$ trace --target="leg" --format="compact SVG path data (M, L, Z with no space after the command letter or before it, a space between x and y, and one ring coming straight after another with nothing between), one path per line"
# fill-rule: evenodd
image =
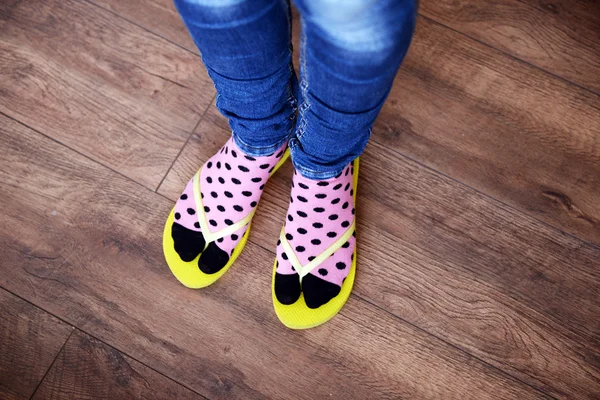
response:
M306 177L314 179L325 179L338 175L348 163L361 154L368 140L373 123L390 91L396 72L408 49L415 26L417 5L417 0L294 0L301 12L303 24L301 72L302 103L300 107L300 118L295 137L290 144L295 168Z
M355 200L358 171L358 157L362 152L369 138L372 125L390 91L397 70L408 49L415 26L417 3L413 0L295 0L302 15L303 26L301 66L301 94L300 119L295 134L289 141L296 173L293 178L291 196L286 222L277 247L277 258L274 281L275 309L283 323L292 328L307 328L323 323L339 311L350 294L356 268Z
M215 85L217 92L217 106L223 115L228 118L237 145L248 155L257 156L271 154L285 142L294 126L296 103L295 94L297 83L291 60L289 4L286 0L175 0L176 5L189 31L201 53L205 65Z
M286 0L175 0L176 4L201 53L206 67L217 89L217 106L228 119L234 136L201 167L200 171L190 180L176 204L168 221L163 236L163 246L167 262L175 276L186 286L198 288L212 284L232 265L244 246L250 224L266 183L271 175L286 157L287 141L295 121L297 81L291 63L289 5Z

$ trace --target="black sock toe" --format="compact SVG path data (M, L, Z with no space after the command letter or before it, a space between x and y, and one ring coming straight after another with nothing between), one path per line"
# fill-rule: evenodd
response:
M207 274L213 274L219 271L226 265L229 260L229 255L224 251L217 246L215 242L210 242L206 249L202 254L198 262L199 267L201 271Z
M177 223L173 223L172 228L172 237L174 241L174 249L183 261L188 262L192 261L203 251L205 244L205 240L201 232L188 229Z
M307 306L312 309L315 309L325 304L340 293L342 287L326 281L308 273L302 280L302 289Z
M289 305L295 303L299 298L301 293L301 289L300 282L298 274L288 274L288 275L276 273L275 278L274 289L277 300L281 303L285 305Z

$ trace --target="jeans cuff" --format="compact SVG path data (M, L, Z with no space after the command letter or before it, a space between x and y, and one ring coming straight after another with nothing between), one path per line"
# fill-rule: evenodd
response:
M332 178L337 176L342 173L345 166L338 170L319 171L309 168L300 165L294 155L296 151L297 144L293 138L288 144L290 149L291 159L295 169L304 177L308 179L315 180L324 180Z
M282 139L277 143L273 145L261 147L255 146L250 145L246 143L237 135L232 130L232 135L234 140L236 144L246 155L258 157L259 156L269 156L273 154L277 150L283 146L288 140L287 136Z

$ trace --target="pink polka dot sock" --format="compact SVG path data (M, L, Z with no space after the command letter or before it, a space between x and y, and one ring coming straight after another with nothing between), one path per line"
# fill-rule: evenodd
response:
M317 308L326 303L339 294L342 284L350 271L353 260L356 241L353 225L355 214L353 194L354 190L354 162L351 162L338 177L325 180L310 180L296 173L293 178L290 202L284 228L285 236L301 266L304 267L321 254L322 254L352 228L352 235L332 254L301 279L285 251L280 240L277 246L277 263L275 279L275 295L281 304L294 304L303 292L306 305L310 308Z
M239 222L255 211L266 183L271 173L283 155L287 145L285 144L271 155L252 157L243 153L231 137L222 148L201 167L199 180L200 196L203 207L200 214L194 196L194 179L189 181L175 206L174 221L171 231L175 250L183 261L190 262L200 255L198 265L201 271L207 274L216 273L227 264L232 253L246 232L248 223L242 225L239 229L220 238L219 232ZM204 218L206 228L210 233L203 232L198 218ZM207 244L205 237L214 237L216 233L217 238Z

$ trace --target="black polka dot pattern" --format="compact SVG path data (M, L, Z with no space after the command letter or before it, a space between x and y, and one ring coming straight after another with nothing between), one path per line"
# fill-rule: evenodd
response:
M313 261L339 239L349 234L348 229L352 226L354 218L352 212L354 204L353 171L349 163L337 177L324 180L308 180L295 170L293 175L290 203L284 226L284 234L285 238L293 237L293 240L288 240L300 264L305 265ZM344 280L351 269L355 239L350 237L343 245L302 278L302 290L306 304L310 308L315 308L336 296ZM295 274L290 262L279 257L278 273ZM281 254L282 245L278 244L278 254Z
M190 181L176 203L175 221L184 227L177 231L175 236L179 238L186 229L202 230L203 218L205 218L209 231L216 233L239 222L257 207L262 190L269 176L269 170L273 168L277 162L274 156L253 156L245 154L238 149L232 138L214 156L203 165L200 171L200 184L202 188L200 195L202 199L202 218L198 218L194 207L193 186L194 181ZM238 242L246 232L248 223L228 235L202 245L202 249L198 250L196 254L201 253L198 262L201 271L210 270L206 263L210 257L216 262L219 256L224 266L229 256L234 253ZM192 239L199 236L186 235ZM283 154L283 150L279 148L278 153ZM184 248L179 243L179 249Z

